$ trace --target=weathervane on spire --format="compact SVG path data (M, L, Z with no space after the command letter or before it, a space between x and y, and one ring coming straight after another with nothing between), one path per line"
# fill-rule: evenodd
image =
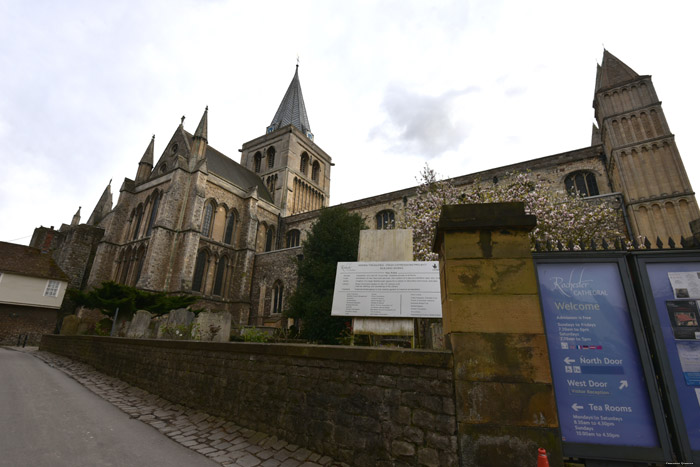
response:
M297 62L296 67L298 68L300 60L299 58L299 54L297 54L297 58L296 60Z

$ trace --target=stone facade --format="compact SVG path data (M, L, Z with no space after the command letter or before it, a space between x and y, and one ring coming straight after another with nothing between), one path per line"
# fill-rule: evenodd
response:
M87 363L99 370L175 402L235 421L239 425L273 435L357 467L402 465L415 466L451 467L458 464L454 393L451 352L271 344L231 343L223 344L195 342L105 338L82 336L44 336L40 348Z
M26 342L27 345L35 346L39 344L42 335L54 333L57 323L58 310L38 307L32 307L16 305L2 305L0 308L0 345L16 345L19 334L28 335ZM24 343L24 336L22 340Z
M33 247L52 252L53 259L69 278L69 287L80 289L86 285L94 259L98 243L104 235L104 230L98 227L87 225L68 226L64 224L58 232L50 228L42 227L35 229L30 243Z
M285 302L296 284L295 272L286 258L299 254L284 250L301 246L322 207L329 205L331 158L314 142L303 101L297 72L266 134L242 145L240 165L208 144L208 110L193 133L188 133L181 122L158 160L154 160L154 140L150 141L133 178L123 180L117 204L112 207L109 185L85 226L76 219L58 233L50 229L38 229L32 246L50 245L59 264L66 266L73 287L90 287L111 279L147 290L197 294L201 299L195 306L232 313L233 325L284 325L273 306ZM691 236L689 222L700 217L695 197L649 76L640 76L606 50L596 80L594 107L597 121L589 147L454 178L454 185L465 188L475 184L508 183L509 173L530 171L536 179L548 182L553 190L565 192L573 187L587 194L591 202L606 202L618 207L620 228L630 236L661 237L664 242L671 236L678 245L682 236ZM413 187L343 204L350 211L362 214L369 229L400 227L408 200L416 194ZM275 283L283 285L282 301L274 299Z
M259 326L269 326L282 327L286 321L282 316L280 312L288 301L291 291L296 290L297 280L296 264L302 252L302 247L293 247L270 252L258 253L255 258L255 267L253 273L255 280L252 287L251 304L251 317L248 324ZM274 303L276 295L278 302Z

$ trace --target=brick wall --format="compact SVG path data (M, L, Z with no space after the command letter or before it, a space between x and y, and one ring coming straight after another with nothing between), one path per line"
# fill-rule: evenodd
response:
M457 466L457 448L452 358L449 352L281 344L217 343L142 340L85 336L47 336L42 339L41 349L72 358L92 365L97 369L175 402L231 419L244 426L268 433L356 466Z
M17 345L18 334L29 334L26 345L38 345L42 335L53 333L57 323L57 319L58 309L52 309L0 304L0 345Z

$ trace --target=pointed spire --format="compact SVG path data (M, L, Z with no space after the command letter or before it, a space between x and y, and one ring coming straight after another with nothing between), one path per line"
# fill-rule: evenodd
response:
M591 146L594 146L602 144L602 136L600 131L598 127L594 122L592 125L592 127Z
M78 211L75 213L73 217L70 225L72 226L76 226L79 225L80 221L80 217L81 207L79 207Z
M140 164L147 164L151 166L152 167L153 166L154 156L154 143L155 135L153 135L151 140L140 162Z
M208 106L206 106L204 113L195 132L194 137L197 138L201 138L207 142L208 126Z
M153 135L145 152L139 164L135 180L136 183L141 183L147 181L151 175L153 167L154 155L154 143L155 135Z
M87 224L92 225L98 225L107 214L112 210L112 206L111 179L99 200L92 213L88 220Z
M267 129L268 133L287 125L292 124L312 139L313 139L301 89L298 73L298 69L299 65L297 64L294 76L276 113L271 123Z
M602 64L598 66L596 81L596 91L605 88L609 88L625 82L639 78L638 74L623 62L606 50L604 49Z

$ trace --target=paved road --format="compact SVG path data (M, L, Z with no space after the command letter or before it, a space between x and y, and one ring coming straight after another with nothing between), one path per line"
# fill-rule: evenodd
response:
M61 372L28 354L0 348L0 466L70 467L127 466L184 466L190 467L221 466L212 460L173 441L150 426L132 418Z

